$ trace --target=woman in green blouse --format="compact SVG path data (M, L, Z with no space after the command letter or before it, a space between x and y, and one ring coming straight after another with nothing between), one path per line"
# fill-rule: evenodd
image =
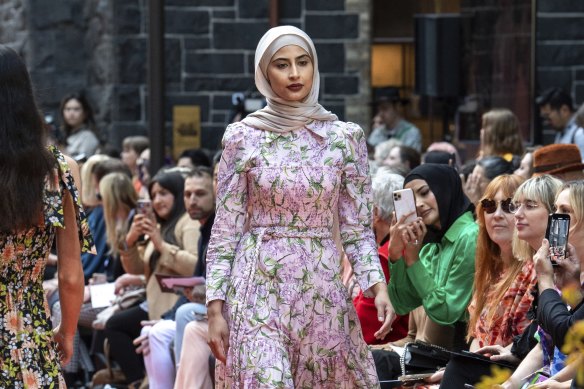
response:
M464 339L467 307L471 298L475 267L475 252L478 229L473 217L473 206L463 192L461 181L457 172L451 166L434 164L424 164L411 171L405 179L404 186L413 190L416 200L417 219L407 225L404 221L407 215L392 226L390 249L390 265L391 279L388 287L390 298L396 313L405 314L422 305L431 320L442 325L455 325L458 336L455 335L454 348L459 349L465 346Z

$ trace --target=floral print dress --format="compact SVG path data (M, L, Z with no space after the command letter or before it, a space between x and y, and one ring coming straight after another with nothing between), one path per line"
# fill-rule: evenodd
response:
M330 121L312 123L304 128L283 134L259 130L241 123L230 124L224 136L224 149L219 170L217 211L207 255L207 301L224 300L224 313L230 327L230 344L226 365L218 364L216 377L218 388L378 388L379 384L371 356L363 339L360 325L349 295L341 280L340 256L332 236L334 216L338 214L341 240L363 291L384 280L371 227L371 201L366 146L363 132L356 124Z
M0 253L2 259L0 265L0 388L66 388L65 383L62 377L57 350L54 342L49 309L42 285L44 269L55 235L57 227L64 228L63 196L66 190L72 195L76 209L80 242L83 251L91 251L93 244L77 190L70 171L62 154L55 148L51 148L58 165L52 182L48 177L45 184L44 211L43 221L38 226L13 234L0 234Z

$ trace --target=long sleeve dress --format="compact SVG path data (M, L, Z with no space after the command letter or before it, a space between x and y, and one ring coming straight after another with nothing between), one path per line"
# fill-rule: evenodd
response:
M371 227L371 200L365 140L362 130L355 124L336 121L321 122L315 121L304 128L283 134L259 130L241 123L230 124L224 136L224 150L219 170L217 211L207 255L207 301L224 300L224 312L230 327L230 344L226 366L219 366L217 373L217 388L375 388L379 386L373 361L364 341L357 316L340 276L340 255L332 238L334 213L338 212L341 240L363 291L384 280Z

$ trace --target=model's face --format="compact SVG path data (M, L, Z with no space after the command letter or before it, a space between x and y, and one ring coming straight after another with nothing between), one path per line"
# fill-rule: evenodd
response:
M154 183L152 187L150 195L152 200L152 206L158 217L164 220L168 219L174 203L174 195L168 190L164 188L157 183Z
M267 69L267 75L272 89L276 95L285 100L290 101L303 101L311 91L313 83L313 76L314 70L312 60L306 51L300 47L295 45L289 45L283 47L275 53L270 62Z
M123 163L127 165L130 169L133 172L137 165L137 161L139 157L135 150L130 147L125 147L127 148L124 148L121 154L121 158Z
M491 240L499 246L506 246L510 245L513 237L513 233L515 228L514 216L511 212L506 212L502 209L501 202L508 199L508 196L505 196L502 191L498 191L492 199L496 201L497 205L496 211L493 213L488 213L484 210L485 224L487 232Z
M522 196L515 204L519 206L515 214L515 222L518 238L528 243L533 249L537 250L541 245L542 241L545 236L545 232L547 227L548 211L544 204L538 201L532 199L528 199Z
M519 168L513 172L515 175L519 175L527 180L527 179L531 178L531 174L530 174L533 157L532 153L526 153L522 159Z
M83 108L81 104L78 100L74 99L69 99L65 104L63 108L63 117L66 122L71 128L76 129L82 126L85 120L85 114Z
M215 206L212 177L207 176L201 177L190 177L185 180L184 197L184 201L186 209L191 219L201 221L205 220L213 213Z
M434 194L430 189L426 181L421 179L416 179L407 183L405 187L413 190L415 196L417 215L422 218L424 224L440 229L440 216L437 201Z

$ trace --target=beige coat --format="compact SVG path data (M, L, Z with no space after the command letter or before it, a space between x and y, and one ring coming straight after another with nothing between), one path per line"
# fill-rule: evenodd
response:
M178 246L164 242L160 257L153 272L149 267L149 261L155 246L149 241L142 252L135 246L122 253L121 257L124 268L129 274L144 274L146 278L146 293L150 320L160 319L161 315L172 308L178 298L176 294L162 292L153 273L192 276L198 259L198 250L197 246L200 234L200 222L191 219L186 212L178 222L175 228L175 235Z

